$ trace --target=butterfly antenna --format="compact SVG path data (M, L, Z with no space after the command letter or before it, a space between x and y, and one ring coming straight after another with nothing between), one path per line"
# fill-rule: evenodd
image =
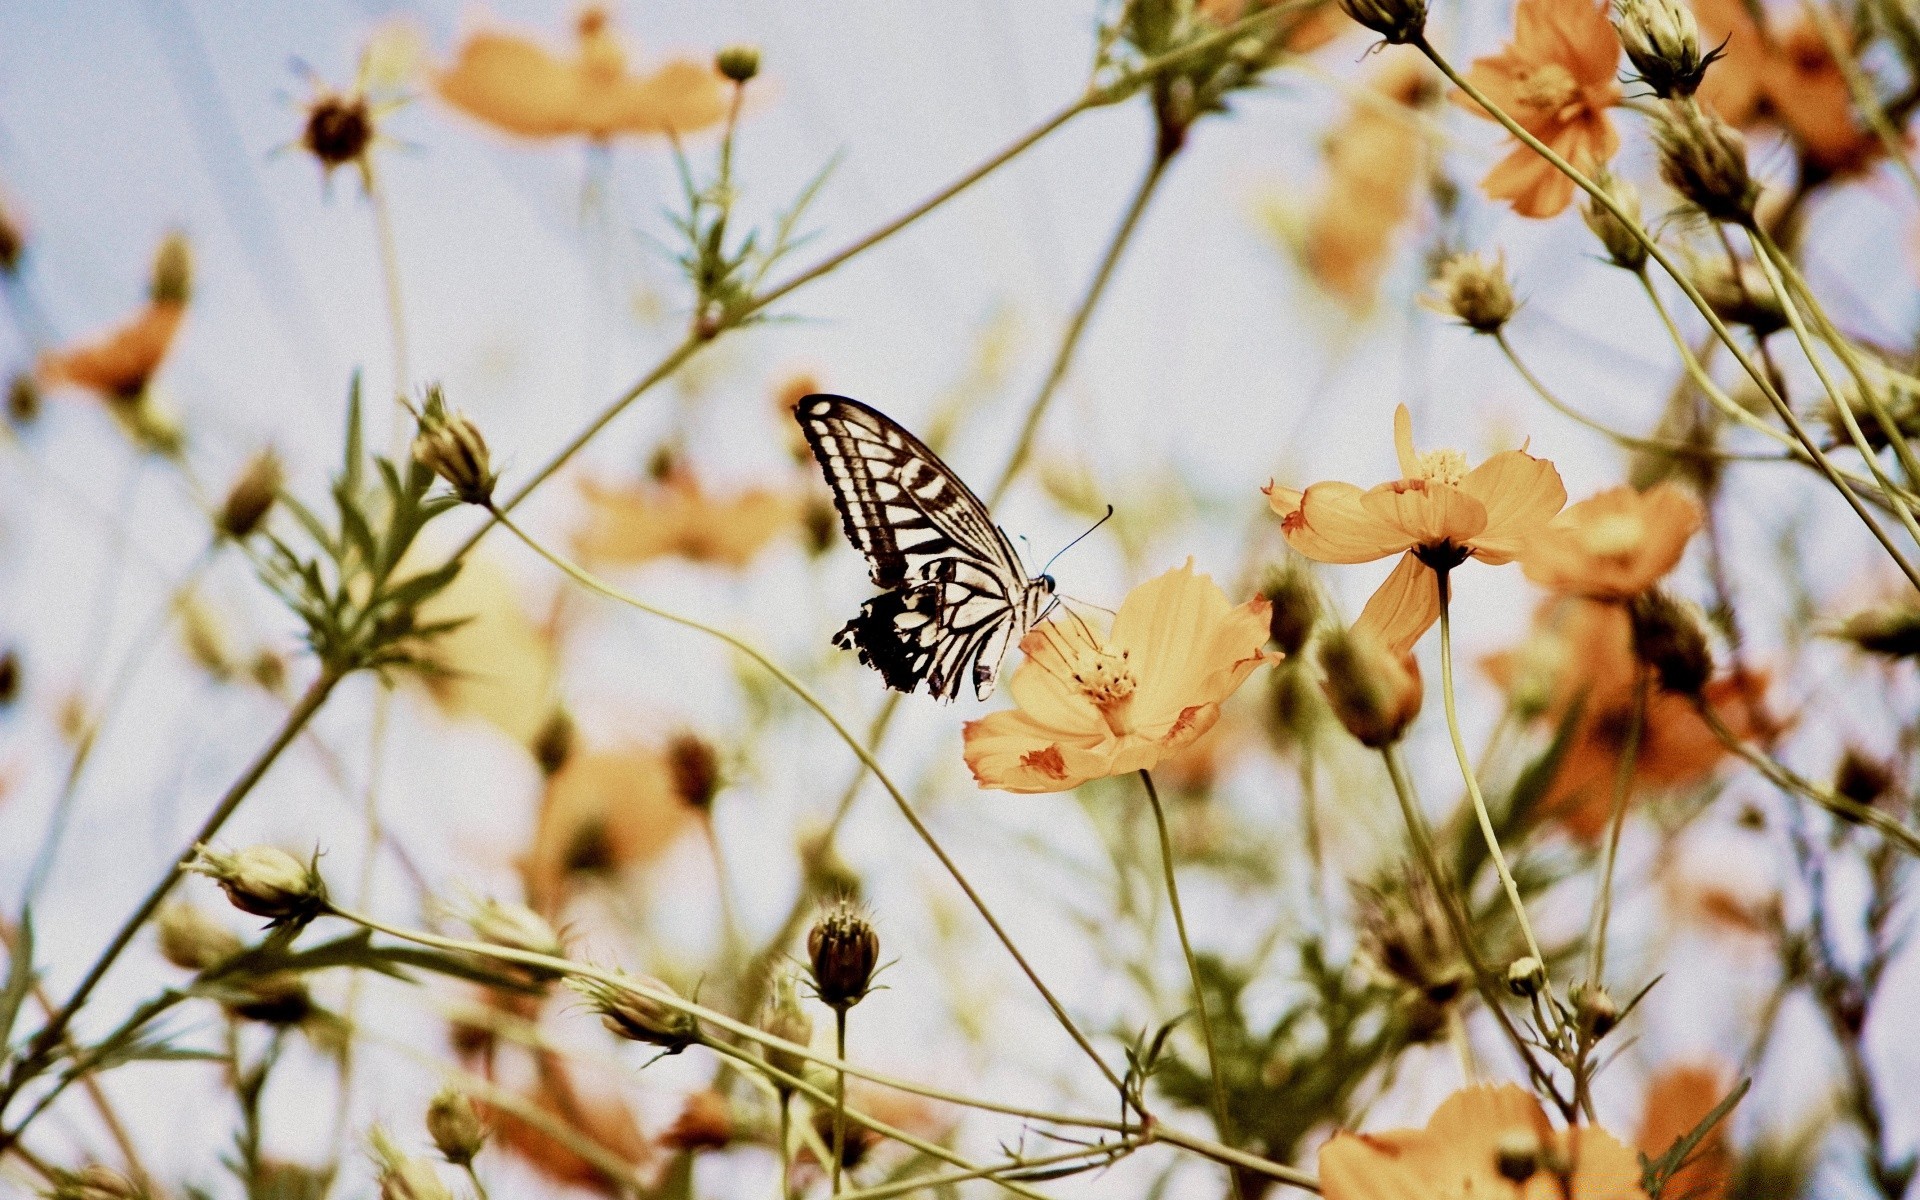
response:
M1109 504L1106 508L1105 514L1090 527L1063 547L1050 558L1042 569L1041 574L1045 575L1055 561L1080 542L1097 530L1113 517L1115 510L1113 505Z

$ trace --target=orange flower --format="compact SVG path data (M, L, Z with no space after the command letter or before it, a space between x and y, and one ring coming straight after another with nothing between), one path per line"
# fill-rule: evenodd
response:
M521 863L530 905L544 915L556 915L564 905L577 876L598 872L615 872L655 860L694 822L695 812L680 795L669 759L655 747L633 744L610 750L591 750L573 754L547 784L531 847Z
M1395 443L1403 477L1366 490L1344 482L1321 482L1301 491L1270 484L1264 490L1291 546L1307 557L1327 563L1359 563L1402 553L1401 561L1368 602L1355 626L1368 631L1395 653L1405 655L1439 617L1436 568L1450 569L1471 557L1496 565L1513 561L1526 541L1561 511L1566 491L1553 464L1520 451L1499 452L1471 471L1459 450L1445 449L1416 453L1412 440L1410 413L1402 404L1395 412Z
M1138 586L1127 595L1104 638L1077 616L1049 621L1030 631L1020 644L1026 658L1013 676L1009 688L1017 706L968 723L964 728L965 759L979 786L1021 793L1067 791L1088 780L1147 769L1196 740L1217 722L1222 704L1258 665L1279 658L1265 651L1270 605L1260 597L1235 608L1208 576L1195 574L1189 563Z
M538 1080L521 1097L526 1103L595 1144L614 1159L638 1168L648 1164L656 1155L625 1101L609 1090L583 1095L560 1056L548 1051L538 1051ZM486 1114L501 1146L553 1182L613 1196L628 1192L626 1182L607 1173L559 1139L502 1108L491 1108Z
M1705 45L1724 43L1723 55L1707 72L1697 97L1733 125L1745 127L1768 122L1786 130L1808 164L1830 173L1858 171L1880 151L1879 141L1855 117L1845 77L1818 31L1803 19L1777 32L1758 22L1744 0L1691 0Z
M1456 1092L1440 1105L1423 1130L1404 1129L1375 1134L1336 1133L1320 1150L1319 1171L1324 1200L1645 1200L1637 1154L1608 1132L1593 1125L1555 1131L1533 1096L1515 1084L1471 1086ZM1539 1161L1551 1155L1572 1166L1566 1181Z
M685 59L670 60L649 74L629 73L626 52L608 28L607 11L596 5L583 9L577 23L579 49L574 59L562 59L531 39L507 32L484 31L473 34L461 45L455 63L434 80L435 89L446 103L508 133L535 138L583 136L604 140L619 134L685 134L713 125L725 115L729 96L723 79L707 64Z
M1607 0L1517 0L1513 39L1500 54L1475 60L1468 72L1468 79L1521 126L1589 176L1608 161L1619 148L1619 137L1605 111L1624 98L1616 77L1621 51L1618 36L1607 17ZM1544 158L1524 145L1518 145L1483 181L1483 190L1494 199L1510 201L1516 214L1539 218L1555 216L1570 204L1574 184ZM1489 115L1462 92L1453 98L1479 116Z
M574 536L575 551L584 559L602 564L633 565L668 555L737 568L746 566L775 535L795 522L799 505L792 497L757 488L726 497L707 496L689 470L674 467L661 479L643 481L627 487L611 487L583 479L580 486L589 506L586 520Z
M1661 482L1643 493L1626 486L1606 490L1565 509L1527 543L1519 560L1528 579L1557 593L1623 601L1648 589L1676 566L1690 537L1701 527L1705 516L1699 502L1675 484Z
M1680 1138L1693 1131L1728 1093L1724 1074L1714 1066L1696 1063L1671 1066L1662 1071L1650 1082L1637 1139L1638 1148L1650 1158L1658 1159ZM1722 1200L1731 1180L1733 1161L1724 1118L1695 1149L1686 1166L1669 1179L1662 1194L1693 1200Z
M88 389L111 401L124 401L137 397L164 360L185 314L185 304L170 302L151 302L130 320L92 338L42 356L37 369L42 383L48 386L69 385Z

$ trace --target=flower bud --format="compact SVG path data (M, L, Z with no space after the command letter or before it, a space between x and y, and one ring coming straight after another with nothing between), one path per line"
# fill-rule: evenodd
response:
M1781 299L1757 264L1742 260L1737 267L1720 257L1695 258L1689 265L1688 275L1709 306L1723 321L1748 327L1758 337L1764 337L1785 327L1787 322Z
M1474 252L1460 252L1448 256L1441 264L1434 278L1436 293L1434 307L1457 318L1460 322L1479 333L1488 334L1497 333L1517 309L1517 303L1507 277L1503 256L1489 260Z
M1668 103L1652 128L1655 142L1660 154L1660 175L1674 190L1710 218L1740 225L1749 224L1759 191L1748 171L1744 138L1723 120L1689 100Z
M1653 668L1663 689L1685 695L1698 695L1712 673L1713 663L1702 619L1696 607L1656 590L1637 595L1629 606L1635 654L1644 663Z
M369 1134L381 1200L453 1200L453 1193L440 1179L428 1162L405 1155L377 1125Z
M1573 987L1571 996L1578 1028L1591 1041L1598 1041L1618 1025L1620 1014L1618 1004L1603 987L1596 984L1581 983Z
M558 773L572 757L577 743L577 728L571 715L563 708L556 708L536 733L529 747L544 776L550 778Z
M791 973L782 972L773 982L773 991L757 1022L760 1029L769 1034L800 1046L810 1046L813 1033L813 1023L801 1005L795 980ZM762 1054L769 1065L788 1076L801 1077L808 1061L789 1050L772 1046L761 1046ZM787 1086L777 1080L774 1086L782 1088Z
M1423 34L1427 11L1426 0L1339 0L1339 8L1356 22L1381 35L1388 44L1403 44L1411 41Z
M22 672L19 652L14 647L9 647L0 652L0 708L10 706L19 698L22 682Z
M1362 745L1378 749L1397 742L1421 710L1424 690L1416 662L1409 656L1395 655L1367 630L1356 628L1328 632L1319 643L1319 662L1322 673L1322 689L1336 718Z
M1607 252L1609 261L1619 268L1637 273L1644 269L1648 256L1646 249L1628 225L1602 204L1589 195L1582 211L1583 219ZM1638 226L1640 222L1641 206L1638 191L1629 179L1608 172L1597 177L1596 183Z
M1835 771L1832 788L1835 793L1862 806L1870 806L1892 791L1897 781L1892 765L1870 757L1859 749L1850 747L1844 753Z
M567 957L564 944L549 922L525 906L488 897L474 902L460 915L478 940L501 947L559 958Z
M668 1053L678 1053L699 1038L697 1024L689 1014L640 992L593 978L569 977L566 984L585 997L600 1014L604 1025L620 1037L660 1047ZM673 992L664 982L648 977L638 977L633 982L659 992Z
M221 536L235 540L244 540L260 526L275 502L284 479L284 471L277 455L269 448L260 452L252 458L232 486L215 517L215 529Z
M1616 0L1614 23L1624 49L1642 81L1661 99L1691 96L1698 87L1714 54L1702 54L1698 29L1694 15L1684 0Z
M148 1193L124 1174L101 1164L92 1164L78 1171L56 1171L51 1188L42 1194L52 1200L145 1200Z
M192 258L190 246L184 234L176 231L168 234L163 240L154 258L151 275L150 298L154 304L184 305L190 300L192 286Z
M469 1095L449 1084L440 1090L429 1103L424 1116L425 1127L436 1148L449 1163L465 1167L478 1155L487 1141L489 1130Z
M412 450L414 459L431 470L450 486L463 502L490 507L496 477L491 470L488 447L478 428L463 414L448 408L438 384L429 387Z
M0 275L11 276L17 272L25 250L26 240L24 232L2 198L0 198Z
M346 164L363 162L375 135L375 124L369 104L363 95L323 91L309 103L300 139L301 146L315 157L327 172Z
M760 65L760 52L757 47L749 45L736 45L723 48L716 54L715 67L722 76L738 84L743 84L754 78L758 73Z
M1510 991L1523 998L1537 995L1546 984L1546 971L1539 959L1529 955L1513 961L1507 972L1506 982Z
M879 939L869 920L852 902L842 900L825 908L809 932L807 942L812 978L817 996L827 1006L842 1012L863 1000L870 988L872 977L878 964Z
M1272 645L1288 658L1296 657L1306 644L1321 616L1321 606L1318 590L1310 574L1296 561L1291 561L1271 573L1261 593L1270 605L1269 632Z
M17 427L29 425L37 419L41 408L41 396L38 384L30 373L23 371L13 376L8 385L6 401L6 416L10 423Z
M666 748L666 758L675 793L687 806L701 813L709 812L721 785L718 755L710 743L693 733L681 733L670 739Z
M317 914L327 902L326 888L313 863L303 864L285 851L261 844L233 852L202 844L188 869L208 876L218 883L232 904L243 911L270 919L276 924L307 921Z
M1358 889L1358 948L1381 975L1407 988L1431 1004L1443 1006L1458 998L1471 976L1427 874L1407 863L1377 886Z
M162 908L156 919L159 947L164 958L174 966L193 971L204 971L230 959L245 947L242 939L197 907L184 901L175 901Z
M1920 657L1920 608L1906 603L1896 603L1861 611L1847 618L1835 632L1835 636L1850 642L1863 651L1891 658Z

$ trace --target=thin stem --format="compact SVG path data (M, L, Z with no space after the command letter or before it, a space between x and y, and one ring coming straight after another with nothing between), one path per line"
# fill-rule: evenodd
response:
M109 969L165 899L200 846L213 838L328 698L341 677L324 667L264 749L232 784L167 871L96 959L65 1003L33 1037L0 1091L0 1112L24 1084L44 1068L53 1049L60 1044L67 1027ZM14 1142L25 1124L0 1135L0 1150Z
M1588 979L1596 985L1604 985L1606 947L1616 861L1625 815L1632 790L1640 746L1643 735L1650 682L1647 670L1636 670L1634 702L1620 757L1617 765L1613 799L1600 882L1590 923L1590 959Z
M1451 740L1471 803L1490 854L1531 956L1545 968L1546 960L1535 937L1520 894L1501 847L1460 730L1456 704L1450 618L1450 571L1441 568L1435 572L1439 598L1439 617L1443 706Z
M1117 266L1165 172L1178 150L1157 145L1146 171L1134 193L1065 332L1043 384L1028 407L1018 437L999 478L988 496L988 507L997 506L1030 456L1041 423L1069 370L1079 344Z
M1234 1141L1226 1092L1221 1076L1217 1050L1201 972L1188 932L1178 890L1172 843L1163 805L1149 771L1143 768L1139 774L1149 800L1157 830L1163 874L1177 933L1185 959L1193 992L1194 1003L1207 1056L1215 1121L1222 1141L1229 1144ZM1228 1171L1229 1194L1237 1199L1240 1194L1237 1172Z
M412 416L405 402L412 383L409 348L396 240L386 195L370 157L362 157L362 166L365 189L373 214L390 331L393 360L393 402L390 419L392 453L396 460L404 458Z
M1015 1158L1003 1163L934 1175L911 1176L889 1183L842 1193L841 1200L885 1200L919 1191L942 1192L956 1184L978 1179L999 1181L999 1177L1017 1171L1032 1171L1064 1166L1088 1159L1115 1159L1131 1152L1141 1144L1138 1140L1129 1139L1116 1143L1108 1143L1031 1158Z
M529 548L579 584L607 598L718 639L754 661L825 720L846 745L879 780L911 827L940 861L1052 1011L1056 1019L1119 1093L1125 1093L1124 1086L1011 938L963 872L943 848L905 796L869 751L807 686L754 645L737 636L693 618L661 609L606 583L542 545L497 508L493 510L497 521Z
M1311 1192L1318 1193L1322 1190L1317 1178L1305 1172L1229 1146L1185 1132L1170 1124L1155 1122L1149 1130L1149 1140L1163 1142L1183 1148L1231 1167L1235 1167Z
M840 1195L845 1151L846 1093L846 1074L844 1070L836 1070L835 1077L831 1184L830 1195ZM847 1006L835 1006L836 1044L836 1057L844 1063L846 1056Z
M367 776L363 791L363 826L365 830L365 845L353 903L362 908L371 906L379 846L385 837L380 812L380 789L383 778L394 690L383 681L376 692L369 733ZM350 1031L339 1047L331 1161L338 1162L345 1146L351 1102L355 1055L355 1043ZM342 1007L348 1031L359 1028L356 1018L363 991L364 972L350 971Z
M473 1162L470 1158L463 1166L466 1175L473 1186L477 1200L490 1200L489 1195L474 1166Z
M779 1200L791 1200L793 1194L791 1182L792 1166L792 1090L783 1088L778 1091L779 1183Z

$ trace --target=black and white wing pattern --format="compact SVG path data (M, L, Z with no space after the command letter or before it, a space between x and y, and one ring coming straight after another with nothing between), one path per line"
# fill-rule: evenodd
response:
M978 698L991 695L1005 651L1041 618L1051 601L1053 581L1045 575L1030 580L1011 541L995 523L985 505L946 464L913 434L870 406L845 397L815 393L800 400L794 412L832 491L848 539L866 558L873 583L885 591L867 601L834 639L836 645L856 650L863 662L879 671L888 687L911 694L924 680L932 697L952 701L970 670Z

